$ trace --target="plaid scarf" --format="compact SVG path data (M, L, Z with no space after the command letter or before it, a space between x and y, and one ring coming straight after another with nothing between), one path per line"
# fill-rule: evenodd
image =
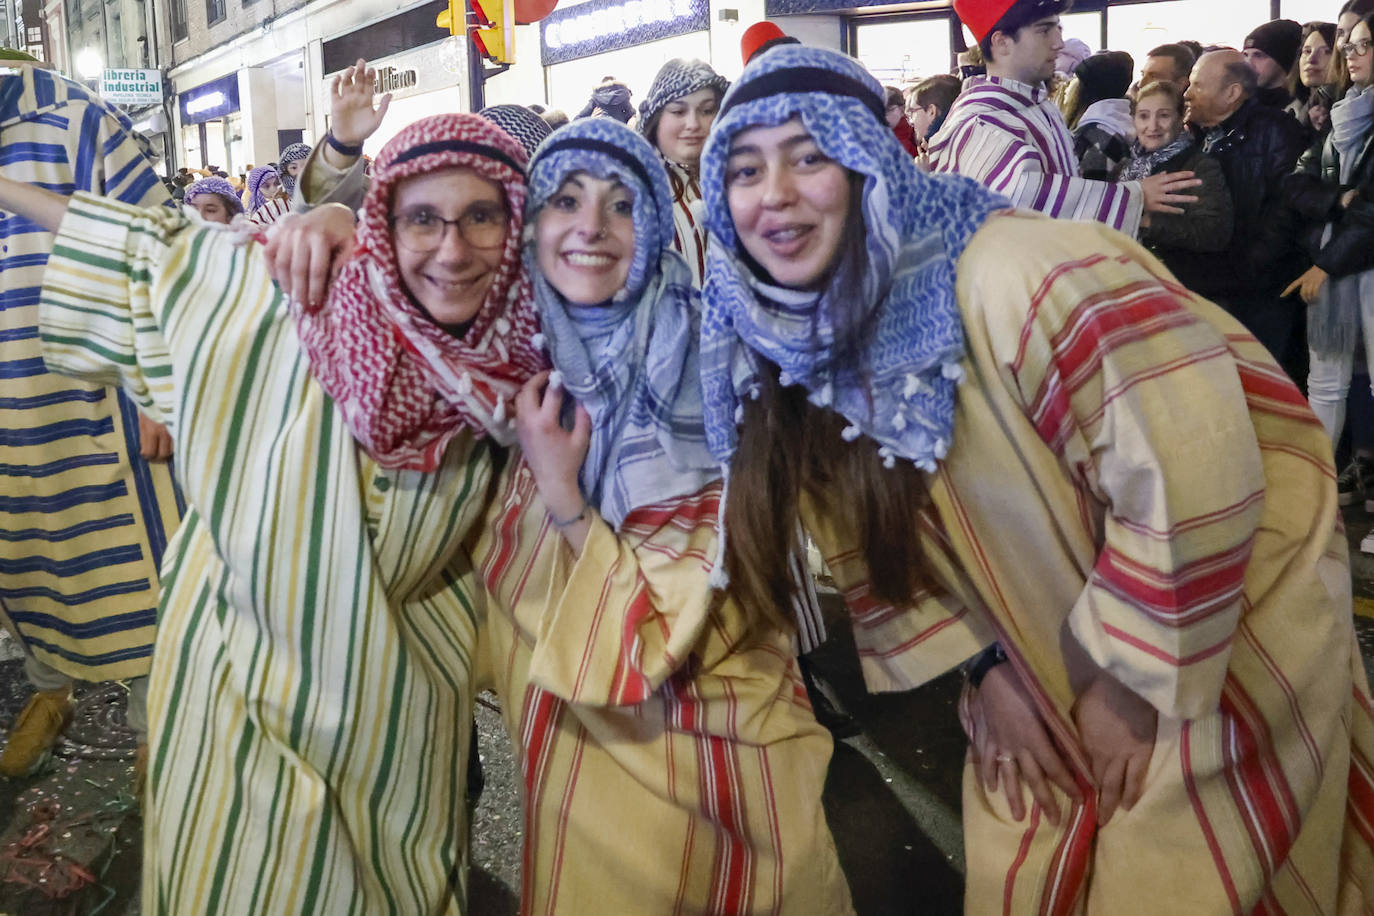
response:
M280 180L276 169L271 166L259 166L251 170L246 181L246 189L249 195L248 209L250 213L255 212L267 203L267 199L261 189L262 184L269 176L276 177Z
M782 384L805 386L813 404L838 412L850 422L845 439L870 438L890 467L900 458L931 471L950 446L956 385L964 349L963 327L954 293L955 265L966 244L990 213L1010 205L968 178L921 175L884 121L882 88L855 60L833 51L786 45L755 59L725 97L703 154L702 185L711 240L705 286L702 340L703 392L708 441L714 454L727 466L736 449L741 399L757 390L757 360L760 355L780 367ZM820 294L779 288L759 277L743 259L726 199L725 166L734 136L749 128L783 124L798 116L825 155L864 178L862 210L866 231L865 256L858 288L828 289ZM836 315L858 309L873 331L856 358L838 355Z
M573 173L581 172L603 179L617 179L633 191L634 255L625 286L609 304L572 306L534 268L536 253L533 241L526 245L526 260L534 277L535 298L553 362L566 389L592 416L592 439L580 476L583 493L613 527L618 528L632 509L695 493L720 475L706 444L702 413L698 356L698 304L688 266L674 250L673 200L661 161L651 146L631 129L609 118L579 120L560 130L543 145L531 166L529 226L537 222L540 210Z
M185 189L183 200L185 204L192 205L197 197L209 194L215 194L221 197L231 216L242 213L243 209L238 193L227 180L216 176L196 180Z
M504 406L544 364L531 339L538 329L519 249L526 193L523 148L500 129L475 115L457 114L424 118L401 131L380 153L357 233L356 249L332 287L325 308L312 314L295 305L302 345L321 384L341 408L355 438L383 467L435 470L450 439L465 429L508 445L514 438ZM456 338L422 314L401 284L388 221L396 184L409 177L462 165L503 186L511 216L502 262L479 312L462 339Z
M306 160L311 155L312 147L303 143L295 143L288 146L281 151L277 165L277 169L288 200L294 196L296 178L290 175L288 167L291 163Z

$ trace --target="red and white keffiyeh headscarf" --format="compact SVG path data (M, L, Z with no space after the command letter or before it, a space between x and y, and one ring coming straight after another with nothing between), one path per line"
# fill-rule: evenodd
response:
M465 428L508 445L515 437L504 407L524 382L547 365L532 339L539 329L529 279L522 266L521 243L526 195L526 152L517 141L488 121L470 113L428 117L406 128L386 145L377 159L356 237L357 248L333 285L324 308L310 314L297 307L299 335L315 376L341 408L356 440L383 467L422 470L436 469L450 440ZM388 219L397 183L410 176L461 166L504 186L510 222L501 263L480 311L461 340L436 324L411 300L400 280Z

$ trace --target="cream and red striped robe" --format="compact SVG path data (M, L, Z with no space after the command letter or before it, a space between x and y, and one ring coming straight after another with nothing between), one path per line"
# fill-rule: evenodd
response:
M937 136L933 138L929 149L932 172L962 174L1009 198L1015 206L1038 211L1057 218L1100 222L1135 236L1143 213L1144 196L1138 182L1113 183L1082 178L1073 139L1051 93L1016 81L992 77L979 77L968 80Z
M714 598L707 576L715 551L720 485L716 482L694 496L632 511L617 535L598 517L577 560L550 521L526 464L515 453L473 556L489 594L483 657L490 664L523 778L524 844L522 914L852 914L849 893L820 804L832 739L816 722L798 675L790 633L766 628L744 641L743 618L735 603Z
M874 688L911 688L997 638L1004 644L1085 787L1089 776L1069 712L1086 666L1063 647L1068 639L1157 708L1160 723L1142 800L1098 830L1091 800L1054 828L1036 807L1018 824L1000 794L989 797L966 768L964 808L969 914L1116 914L1369 913L1374 907L1374 719L1353 631L1349 573L1328 439L1302 397L1260 344L1226 313L1182 288L1159 262L1125 237L1089 223L1046 224L1044 217L1024 213L994 218L977 233L959 262L957 293L968 336L967 377L958 394L954 447L929 482L934 507L920 528L933 572L946 590L902 611L869 596L860 561L820 519L810 522L851 602L866 674Z

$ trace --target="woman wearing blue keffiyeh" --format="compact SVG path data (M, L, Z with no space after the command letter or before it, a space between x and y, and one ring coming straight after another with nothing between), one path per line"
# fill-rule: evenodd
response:
M1353 634L1329 449L1300 395L1265 351L1232 317L1186 291L1140 246L1103 226L1000 211L1006 204L968 181L920 175L884 123L881 88L852 58L819 49L781 47L752 62L724 98L703 158L702 185L712 240L703 295L703 400L708 442L729 473L724 562L733 595L751 620L776 620L793 586L788 567L791 526L804 519L847 597L863 670L871 689L910 689L972 657L961 714L972 743L963 803L968 869L966 912L1142 912L1246 912L1268 899L1279 909L1359 907L1358 872L1374 867L1369 847L1351 828L1340 859L1346 773L1368 772L1374 734ZM1012 0L966 0L955 5L985 12L997 40L1017 40L995 25ZM1284 817L1257 822L1252 801L1282 796ZM1354 745L1338 710L1351 710L1354 689Z
M648 142L609 118L575 121L544 143L531 166L526 256L555 373L536 378L515 402L521 449L504 477L473 560L488 589L487 652L525 781L524 913L850 913L853 908L819 801L831 744L802 698L789 628L772 624L750 629L735 602L713 593L708 580L721 497L718 465L705 445L698 366L698 303L687 265L674 250L673 201L662 163ZM576 403L570 430L564 395Z

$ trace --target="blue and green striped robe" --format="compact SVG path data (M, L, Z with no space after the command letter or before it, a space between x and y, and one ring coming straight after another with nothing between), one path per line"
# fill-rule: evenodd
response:
M482 516L492 465L489 447L459 436L435 474L381 470L357 447L338 409L311 375L286 304L267 276L260 246L238 247L227 227L194 227L178 213L132 208L84 194L72 200L45 279L41 310L44 358L66 373L119 385L172 427L189 512L167 555L160 632L150 691L150 761L143 904L150 914L424 914L461 912L466 868L465 768L471 710L471 661L481 609L462 542Z
M139 458L138 417L132 403L112 388L53 375L44 368L37 331L39 289L53 236L18 215L0 211L0 605L36 657L70 676L92 680L135 677L148 674L155 633L159 565L167 541L176 528L182 510L168 464ZM66 194L83 189L144 206L167 202L168 196L123 117L75 84L47 71L25 67L16 74L0 71L0 174Z

